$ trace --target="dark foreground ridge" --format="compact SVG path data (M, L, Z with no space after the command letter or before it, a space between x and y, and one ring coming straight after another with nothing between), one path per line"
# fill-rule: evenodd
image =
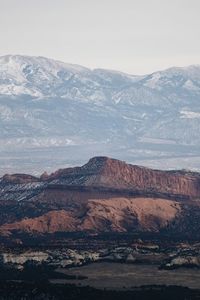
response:
M187 288L174 286L168 286L170 287L162 286L144 286L139 288L135 288L131 291L116 291L100 290L89 287L78 287L74 285L68 285L50 284L46 282L25 282L21 283L13 282L0 282L0 299L3 300L22 300L20 299L28 300L32 299L37 300L50 300L55 299L62 300L66 299L71 300L94 300L92 299L101 300L122 300L120 299L129 300L135 299L142 300L147 300L151 299L158 300L169 300L167 299L175 300L179 299L182 300L191 299L191 300L200 298L200 291L196 290L191 290Z

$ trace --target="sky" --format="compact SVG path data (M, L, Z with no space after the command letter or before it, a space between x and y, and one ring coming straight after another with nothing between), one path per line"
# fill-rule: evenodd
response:
M185 66L193 64L200 64L200 0L0 0L0 55L17 54L49 57L66 62L78 64L93 68L100 68L120 70L132 74L144 74L174 66Z

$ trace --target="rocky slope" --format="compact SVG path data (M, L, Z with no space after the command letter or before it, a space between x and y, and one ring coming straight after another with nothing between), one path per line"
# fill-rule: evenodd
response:
M111 199L89 200L85 206L85 214L80 217L80 212L76 211L72 213L64 210L56 210L46 213L41 216L33 218L23 218L22 220L9 224L5 224L0 227L1 232L8 235L10 231L17 230L32 233L36 232L41 233L70 232L82 231L103 232L124 232L132 230L133 231L151 231L156 232L165 227L182 211L178 202L163 199L123 198L109 198Z
M41 234L61 232L86 232L90 233L115 232L158 232L165 231L180 234L197 234L200 227L199 217L200 213L200 174L180 171L160 171L127 164L121 161L105 157L94 157L86 164L80 167L61 169L49 175L45 173L39 178L24 174L4 175L0 181L0 207L1 211L0 222L0 233L4 236L9 236L17 232L32 234L36 235Z

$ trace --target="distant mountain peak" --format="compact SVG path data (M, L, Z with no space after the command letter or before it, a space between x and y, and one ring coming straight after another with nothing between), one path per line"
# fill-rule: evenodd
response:
M66 63L61 61L52 59L53 58L49 58L42 56L34 56L22 55L16 54L18 55L14 55L8 54L10 55L0 56L0 64L3 63L8 64L14 62L19 64L19 66L25 64L30 64L35 65L33 64L38 64L38 66L44 66L45 68L45 64L49 66L57 68L59 67L63 68L67 68L72 70L76 72L79 71L89 71L89 68L87 68L77 64Z

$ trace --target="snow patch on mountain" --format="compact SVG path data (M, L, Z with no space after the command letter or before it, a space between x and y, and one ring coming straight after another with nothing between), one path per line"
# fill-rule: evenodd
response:
M200 117L200 112L188 111L180 111L181 117L181 118L190 119L197 119L195 118L199 119Z

